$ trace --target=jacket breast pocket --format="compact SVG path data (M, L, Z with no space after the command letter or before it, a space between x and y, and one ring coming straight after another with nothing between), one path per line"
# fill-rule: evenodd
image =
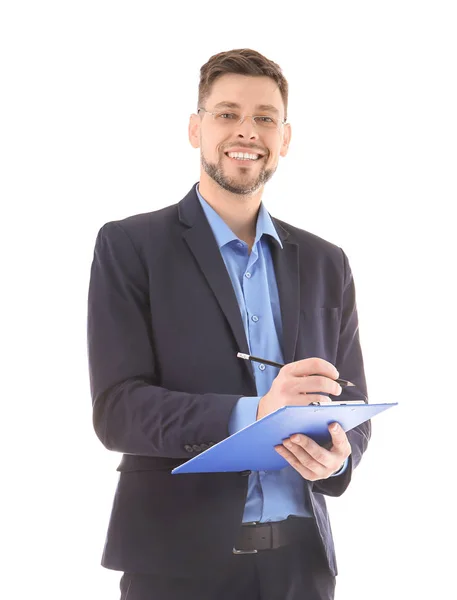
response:
M299 329L296 352L298 359L314 357L322 358L335 365L341 321L341 308L337 307L305 307L300 310L300 314Z

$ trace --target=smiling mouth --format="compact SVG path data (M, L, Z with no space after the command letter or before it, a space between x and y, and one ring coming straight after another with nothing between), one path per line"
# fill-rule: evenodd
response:
M250 163L254 163L264 158L264 155L253 153L228 152L224 153L230 160L245 164Z

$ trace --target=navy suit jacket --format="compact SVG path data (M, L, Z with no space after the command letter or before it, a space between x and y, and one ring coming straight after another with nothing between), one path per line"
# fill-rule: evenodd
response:
M227 437L230 415L240 396L257 396L251 364L236 357L238 351L249 353L237 300L215 239L195 192L195 185L182 201L167 208L105 224L98 233L90 277L88 312L88 352L94 428L104 447L123 454L102 562L105 567L117 570L179 576L200 576L222 567L229 558L244 514L249 472L171 475L172 468ZM359 339L354 284L347 258L340 248L312 234L273 218L284 249L269 237L279 293L283 326L283 353L285 362L320 356L335 365L342 377L354 382L362 393L367 394ZM324 495L337 496L345 491L370 439L371 425L369 421L347 433L352 449L348 467L342 475L312 483L303 479L330 568L336 573L334 548ZM340 398L355 397L356 392L346 388Z

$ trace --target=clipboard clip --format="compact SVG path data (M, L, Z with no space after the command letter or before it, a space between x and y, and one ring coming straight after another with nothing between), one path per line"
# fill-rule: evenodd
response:
M359 400L352 400L340 401L324 402L315 401L310 403L309 406L338 406L363 404L367 404L368 403L361 399Z

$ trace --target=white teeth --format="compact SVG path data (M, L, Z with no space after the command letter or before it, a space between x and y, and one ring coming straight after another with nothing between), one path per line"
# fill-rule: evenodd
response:
M256 154L243 153L239 152L230 152L228 153L227 153L229 157L238 159L251 160L256 160L258 159L260 155Z

